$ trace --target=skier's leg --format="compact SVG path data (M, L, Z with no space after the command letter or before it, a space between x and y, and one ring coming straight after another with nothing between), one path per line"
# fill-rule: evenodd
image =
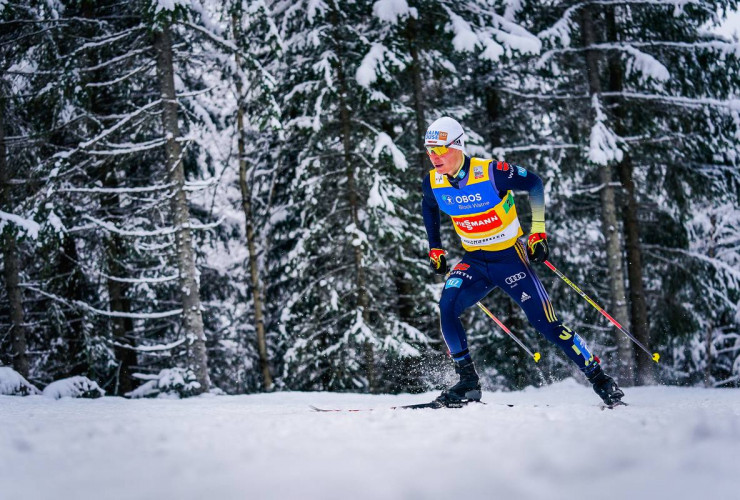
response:
M455 370L460 378L459 382L442 392L436 401L447 406L458 406L467 402L480 400L482 395L479 378L468 350L467 338L460 319L462 313L481 299L492 289L492 285L485 275L485 267L475 262L466 255L465 259L452 270L445 284L440 302L440 312L441 324L444 338L455 364Z
M608 406L620 403L624 394L613 379L603 371L597 358L590 352L583 339L557 319L548 295L534 271L529 264L524 246L521 242L517 242L510 258L496 265L500 267L495 274L498 278L496 284L508 293L524 310L531 324L550 341L562 349L565 353L584 373L592 385L594 390Z
M518 241L512 249L511 258L496 264L497 268L497 284L519 304L525 312L529 321L543 336L556 345L585 373L596 361L582 338L559 320L556 315L548 295L538 277L528 262L523 244Z
M461 322L460 317L464 311L483 298L493 289L493 285L476 262L464 259L451 272L445 284L439 304L440 310L440 318L442 333L452 358L457 362L470 358L467 342L467 337Z

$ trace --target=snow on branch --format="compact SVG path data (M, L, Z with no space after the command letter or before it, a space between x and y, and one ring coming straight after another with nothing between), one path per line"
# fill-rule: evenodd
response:
M562 46L569 46L571 38L571 27L575 21L573 18L577 11L586 6L591 5L613 6L636 5L645 5L653 7L660 6L673 7L675 17L682 15L684 7L689 4L708 10L703 0L596 0L590 0L578 3L566 9L562 16L548 28L537 34L538 38L545 40L549 40L553 43L560 41Z
M132 154L158 148L166 144L166 140L161 138L156 140L139 143L107 144L105 145L114 149L104 150L98 149L94 150L90 150L90 154L100 156L112 156Z
M648 41L626 41L619 43L610 42L604 43L597 43L584 47L564 47L551 49L543 53L540 61L547 59L557 54L569 54L590 51L622 51L637 47L644 48L658 48L691 49L715 51L725 54L733 53L740 58L740 43L722 41L718 40L695 42L681 42L669 41L652 40Z
M234 52L239 52L238 48L232 41L225 39L217 34L207 29L194 23L188 21L183 24L193 29L202 33L207 36L213 41L217 43L223 47L228 49Z
M174 11L178 5L186 8L191 5L191 0L155 0L151 3L154 3L155 9L154 13L155 15L163 11Z
M91 48L101 47L118 41L138 31L144 30L145 26L141 24L114 34L96 38L89 42L85 43L70 54L75 55L84 50Z
M502 92L510 94L519 97L527 99L547 100L548 101L556 99L573 100L589 99L589 96L585 94L539 94L523 93L507 87L495 87L496 90Z
M40 225L34 221L9 213L0 210L0 233L7 222L12 223L25 232L31 239L37 239Z
M507 153L523 151L548 151L562 149L574 149L581 148L581 146L577 144L531 144L527 145L524 145L508 147L497 147L492 150L495 157L503 157Z
M138 193L155 192L157 191L168 190L175 186L174 182L162 185L132 188L104 188L100 187L92 188L64 188L57 190L60 192L92 193L115 194Z
M598 94L592 95L592 105L595 115L595 123L591 130L590 139L590 144L588 156L589 160L595 164L605 166L611 161L621 161L623 157L623 151L618 147L621 140L606 124L606 116L603 111Z
M220 226L226 218L225 215L215 222L206 224L197 224L189 223L187 226L191 229L196 230L200 230L211 229Z
M678 248L669 248L658 245L643 244L646 249L658 250L664 252L677 253L703 261L727 273L734 278L740 280L740 270L733 267L718 259L710 257L704 253L685 250Z
M626 65L626 74L629 76L635 73L640 74L640 80L643 84L646 83L651 79L658 82L664 82L670 80L670 74L666 67L653 57L631 46L626 45L622 49L631 56Z
M152 231L136 230L135 231L120 229L113 224L93 217L88 215L84 215L83 218L92 222L96 225L110 232L124 236L150 237L157 236L164 236L174 234L177 230L175 227L168 227Z
M139 73L146 71L150 68L156 64L154 60L140 66L121 76L112 80L107 81L103 82L96 82L86 83L85 88L105 87L120 83Z
M373 43L370 49L363 59L355 74L356 80L360 86L367 88L377 80L378 75L385 76L389 76L389 72L386 68L386 63L391 64L402 70L406 65L401 61L381 43Z
M141 49L133 50L125 54L118 56L96 65L79 69L80 72L95 72L135 56L149 52L152 49L148 48L143 48Z
M145 283L150 284L163 283L177 280L180 275L174 275L164 276L157 278L149 278L145 277L133 278L126 278L108 275L108 274L88 268L88 271L93 273L107 280L110 280L115 282L135 284L143 284Z
M706 106L718 108L728 108L733 111L740 111L740 98L724 100L703 97L695 98L691 98L679 96L671 96L655 94L650 94L631 92L602 92L600 96L607 97L622 97L630 99L639 99L660 101L667 102L677 105L689 107L697 107Z
M125 115L113 126L103 131L95 137L80 144L73 150L55 154L54 157L59 158L69 158L74 153L82 149L84 149L94 144L103 139L117 130L134 118L142 114L159 105L163 102L162 99L158 99L142 107L131 113Z
M469 52L473 52L479 44L479 38L473 31L469 23L460 16L452 12L447 6L443 5L451 21L451 25L447 28L455 34L452 41L455 50L461 52L465 51ZM500 53L504 53L502 49Z
M373 6L373 15L382 21L388 22L394 25L407 17L418 18L418 12L416 8L409 6L406 0L377 0Z
M216 178L212 178L208 179L195 181L189 181L185 182L183 189L190 192L206 189L217 184L219 180Z
M165 236L173 234L177 232L179 228L173 227L166 227L161 229L149 231L141 230L127 230L119 228L113 224L93 217L85 214L83 218L91 222L95 225L108 231L122 236L149 237ZM220 226L227 216L223 216L215 222L206 224L201 224L187 223L182 226L185 228L189 228L193 230L202 230L211 229Z
M212 91L217 86L213 86L208 88L195 91L179 93L175 94L177 98L182 98L193 97L208 93Z
M482 9L472 4L464 6L477 16L478 22L478 27L471 26L468 21L443 4L442 5L450 20L446 30L455 33L452 41L455 49L460 52L475 52L479 46L482 50L481 58L492 61L496 61L504 54L510 55L512 50L527 53L535 54L540 52L542 44L538 38L520 26L488 10Z
M154 352L161 351L170 350L181 345L187 341L187 338L182 338L182 339L166 344L146 346L134 346L125 344L111 340L106 340L106 343L113 346L139 352Z
M75 300L67 300L54 294L49 293L29 285L22 285L27 289L60 303L64 304L70 307L76 307L95 314L106 317L112 317L136 319L161 319L181 315L184 310L178 309L168 311L152 313L128 313L111 311L98 309L81 301Z
M585 4L581 3L570 7L563 14L563 16L550 27L537 34L538 38L545 40L550 40L554 43L559 40L563 46L570 46L571 17L579 7L580 8Z
M387 134L383 132L380 132L376 139L375 147L372 154L373 157L376 161L382 151L387 148L391 155L395 167L399 170L404 171L408 168L408 163L403 153L395 144L391 137Z

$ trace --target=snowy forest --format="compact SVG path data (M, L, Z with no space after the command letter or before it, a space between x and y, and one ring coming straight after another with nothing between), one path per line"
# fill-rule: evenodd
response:
M421 180L432 168L422 144L427 125L440 116L452 116L466 128L466 154L514 163L537 173L544 181L551 262L661 358L657 364L546 267L535 264L559 317L581 335L623 386L660 383L738 388L740 379L740 43L713 30L740 4L737 0L344 0L0 0L0 369L13 371L29 393L72 376L84 376L111 395L139 397L170 393L186 396L212 391L236 394L281 390L387 393L427 391L439 386L452 368L439 327L438 301L443 281L429 270L427 241L420 210ZM575 374L566 357L535 332L514 302L498 289L482 302L543 359L537 365L477 307L464 314L473 356L488 388L511 389L548 384ZM449 221L443 220L445 249L454 264L463 254ZM526 235L530 221L527 196L515 196Z

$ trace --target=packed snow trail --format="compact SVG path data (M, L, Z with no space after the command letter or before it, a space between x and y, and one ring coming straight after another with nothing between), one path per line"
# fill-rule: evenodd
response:
M738 498L740 451L740 390L661 387L626 388L628 406L602 411L595 393L570 379L551 386L509 393L484 392L485 405L470 405L461 409L393 411L388 407L430 401L436 394L381 396L328 393L281 393L239 396L207 396L185 400L130 400L109 397L93 400L0 396L0 498L21 500L76 499L220 500L225 499L465 499L655 499ZM308 405L326 408L375 408L367 412L313 413Z

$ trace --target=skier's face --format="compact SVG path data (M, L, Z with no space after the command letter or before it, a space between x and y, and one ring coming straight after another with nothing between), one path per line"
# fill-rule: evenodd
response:
M439 155L433 152L429 152L428 155L437 173L453 176L456 173L462 162L463 156L463 152L458 149L449 148L445 154Z

